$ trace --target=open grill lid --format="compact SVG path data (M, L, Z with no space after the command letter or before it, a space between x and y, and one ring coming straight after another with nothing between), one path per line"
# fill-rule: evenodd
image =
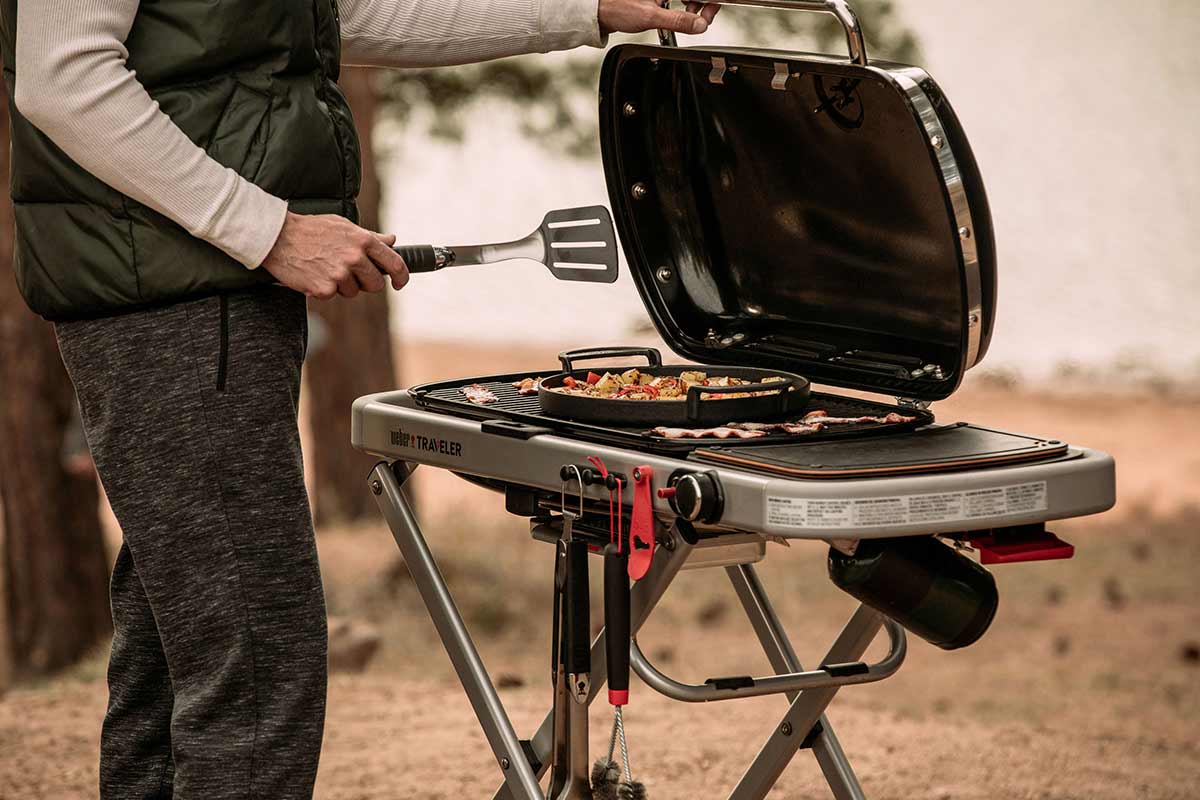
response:
M917 67L867 61L857 20L842 0L737 0L737 4L833 12L846 29L852 60L786 52L727 48L677 48L668 34L662 46L622 45L609 52L601 76L600 131L609 192L625 253L646 308L663 338L677 353L702 362L762 366L800 373L817 382L923 400L947 398L988 349L995 307L995 257L990 212L975 160L955 114L932 79Z

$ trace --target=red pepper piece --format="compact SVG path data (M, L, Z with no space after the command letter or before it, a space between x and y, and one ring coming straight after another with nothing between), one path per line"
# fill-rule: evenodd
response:
M633 471L635 488L630 528L630 540L628 570L630 578L637 581L646 575L653 559L655 544L653 502L651 491L652 469L647 466L638 466Z
M563 381L565 387L573 389L577 387L577 380L570 376L566 376Z
M602 376L594 372L589 371L586 379L588 384L594 385L598 383L602 378Z

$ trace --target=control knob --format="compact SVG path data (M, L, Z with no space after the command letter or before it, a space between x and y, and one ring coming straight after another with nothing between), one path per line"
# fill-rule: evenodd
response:
M659 490L659 497L668 498L674 511L688 521L710 523L718 520L723 510L723 493L718 479L714 473L689 473L676 476L668 488Z

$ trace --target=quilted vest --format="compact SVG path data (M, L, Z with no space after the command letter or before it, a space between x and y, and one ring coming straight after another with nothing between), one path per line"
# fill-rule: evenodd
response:
M336 0L142 0L127 41L128 65L161 108L186 135L216 160L270 193L285 199L295 213L336 213L354 219L361 174L357 137L348 104L337 86L340 46ZM250 287L274 280L265 270L250 270L154 211L117 192L85 171L21 116L13 104L16 83L15 54L17 0L0 0L0 44L12 126L11 192L16 224L15 270L20 290L32 310L52 321L97 317Z

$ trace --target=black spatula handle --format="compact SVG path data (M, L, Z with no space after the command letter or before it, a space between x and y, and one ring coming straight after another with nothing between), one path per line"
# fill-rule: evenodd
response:
M439 259L438 252L432 245L397 245L392 249L403 258L410 273L420 273L436 271L446 265L443 259Z
M590 640L590 600L588 568L587 564L588 552L586 543L580 539L567 543L566 630L566 661L568 674L591 673Z
M617 544L608 544L604 551L604 609L607 665L610 699L614 692L627 694L629 686L630 629L630 589L627 552L618 553Z

